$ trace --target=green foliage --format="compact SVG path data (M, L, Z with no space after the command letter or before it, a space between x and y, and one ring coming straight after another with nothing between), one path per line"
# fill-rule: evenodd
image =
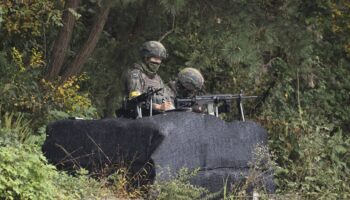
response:
M127 1L83 1L80 8L75 11L80 17L76 24L70 49L67 53L67 64L88 35L92 20L100 3L113 3L113 7L98 46L84 68L85 76L73 78L65 83L43 81L50 59L49 50L62 23L61 18L63 1L36 0L32 1L1 1L0 6L0 102L2 121L0 133L1 155L10 162L14 162L8 148L29 159L32 166L40 166L49 173L36 172L38 186L31 185L18 194L18 183L7 181L10 186L6 186L12 197L35 198L29 195L46 196L58 185L64 188L64 181L72 190L60 188L62 197L78 198L82 196L74 182L87 186L91 180L84 176L75 178L56 172L47 165L39 152L25 145L42 143L43 125L50 121L73 116L92 118L103 116L112 116L122 100L122 86L120 79L123 70L139 59L138 48L145 40L156 40L166 36L162 41L168 49L170 57L160 69L160 75L167 81L175 78L180 69L188 66L200 69L206 80L207 93L236 93L242 88L246 94L263 95L259 102L246 103L248 117L258 120L268 129L270 149L274 152L277 165L276 178L279 194L298 193L300 197L328 199L349 198L349 128L350 52L350 3L346 0L312 1L258 0L233 1L225 0L216 2L191 0ZM159 197L179 196L198 197L200 191L189 185L186 180L158 184ZM11 168L8 177L18 177L19 172ZM36 191L48 179L48 190ZM12 149L14 145L22 146L17 151ZM27 174L24 180L36 179ZM36 132L40 126L41 133Z
M74 177L63 172L58 172L54 166L48 164L38 145L39 138L33 134L28 125L29 123L23 118L23 114L16 115L7 113L1 118L0 131L0 160L1 158L0 169L1 174L0 181L0 199L65 199L98 198L105 195L106 191L102 189L103 185L99 182L88 177L86 172L82 170Z
M60 21L60 16L58 11L54 9L54 3L50 1L44 0L38 0L31 2L25 1L19 2L7 1L3 1L0 5L4 13L4 21L6 21L4 27L8 35L15 34L23 34L27 33L30 35L38 36L42 31L43 27L47 26L50 22L59 23Z
M146 196L147 186L137 187L135 183L138 182L142 182L146 180L145 175L147 175L147 170L143 169L139 172L136 174L131 176L130 173L129 168L126 166L115 166L113 167L117 170L115 172L107 177L107 179L109 183L109 187L113 192L113 194L119 198L131 198L133 199L142 198Z
M349 167L350 161L348 157L350 146L350 140L348 139L344 141L341 132L337 132L332 136L327 136L322 137L315 135L311 135L305 138L300 141L300 147L302 151L300 153L300 160L305 162L300 166L294 166L298 175L296 183L300 182L299 188L296 188L304 195L302 196L310 197L317 195L325 199L346 199L350 197L350 189L347 183L350 181L348 175L350 171Z
M58 190L56 195L58 199L102 199L111 192L104 188L103 182L100 182L90 177L89 176L87 171L81 168L74 177L63 172L59 172L53 181Z
M51 107L49 111L50 114L54 113L55 111L66 112L68 115L82 117L91 118L95 117L96 111L92 104L88 93L84 92L83 94L79 92L81 82L86 81L86 75L82 75L79 77L73 77L61 84L57 84L43 80L42 81L44 89L44 95L43 100L45 104L48 103Z
M18 116L14 116L14 114L5 113L4 116L0 116L0 146L5 146L9 145L26 143L29 138L34 136L31 135L32 131L29 126L29 121L24 120L24 115L20 113Z
M42 79L42 73L44 69L45 62L43 60L42 53L33 48L28 58L24 58L26 53L19 52L16 48L12 48L11 57L10 57L3 53L0 59L4 64L4 68L2 68L2 72L8 76L0 76L0 81L5 84L0 85L0 105L3 110L13 112L23 112L25 118L29 119L36 118L32 122L32 127L37 128L43 125L48 120L58 119L54 116L49 114L56 110L67 113L68 116L76 116L88 118L95 117L96 112L86 92L80 92L80 84L87 78L83 76L78 77L74 77L62 84L48 82Z
M204 188L194 186L189 183L190 178L197 174L198 170L191 171L185 168L183 168L178 172L176 176L170 176L168 181L159 181L154 184L151 188L151 192L154 198L161 200L166 199L183 200L198 199L202 197L209 192Z
M0 182L0 190L1 198L8 199L54 199L51 195L56 191L53 184L49 182L52 177L54 173L53 167L48 166L42 161L45 159L41 154L40 157L36 151L32 152L31 153L32 149L24 147L18 146L20 147L0 147L0 157L2 161L0 165L0 170L2 175Z
M34 112L40 109L40 103L38 102L38 98L41 98L36 95L39 91L39 86L37 82L40 76L43 65L43 61L40 53L36 49L32 49L27 63L23 55L17 48L12 48L11 55L10 57L4 53L2 58L4 65L2 72L7 75L0 78L0 79L4 84L0 86L1 100L1 105L4 109L9 110L14 110L16 109L26 111L30 111Z
M0 30L0 37L2 49L0 53L0 62L1 66L0 71L2 75L0 78L0 106L6 112L22 112L25 119L35 119L31 121L31 127L36 129L47 122L49 113L56 109L68 113L69 116L94 117L96 112L86 92L79 91L79 85L83 81L82 77L73 78L62 84L58 83L51 83L44 80L46 70L48 61L48 53L49 45L53 43L57 27L61 25L61 10L64 2L54 2L43 0L21 2L6 1L0 2L2 23L5 28Z
M0 30L1 51L3 51L10 55L12 48L16 48L20 52L24 53L23 61L27 62L33 48L36 49L40 52L44 52L44 57L47 56L51 38L55 33L54 28L62 26L61 19L61 13L60 9L62 5L61 2L54 2L46 0L22 1L10 1L6 0L0 2L1 17L0 24L1 29Z
M267 176L273 177L273 171L277 166L271 155L267 146L266 145L256 144L253 149L252 156L252 162L248 163L249 167L249 171L244 175L245 179L238 183L232 185L228 185L225 179L224 187L222 193L224 199L247 199L251 197L256 194L258 194L260 198L264 199L268 199L271 194L269 194L262 180L269 177ZM252 186L254 187L251 193L247 193Z
M159 1L162 6L164 6L164 7L166 11L167 12L173 15L175 15L180 12L183 7L184 7L186 3L185 0L161 0Z
M280 193L289 193L298 192L302 196L307 198L338 199L345 199L349 198L350 192L348 184L349 180L348 176L349 172L349 160L346 155L349 155L349 139L343 140L343 136L339 131L332 136L328 135L327 127L317 127L314 134L302 135L297 138L292 133L280 134L278 139L274 137L272 143L277 155L277 160L280 167L276 169L276 182Z
M280 193L290 193L297 192L306 198L316 198L329 199L348 198L350 191L349 184L343 184L349 182L348 178L350 162L346 155L349 155L349 138L343 130L348 131L347 127L343 125L347 117L346 110L343 106L340 99L344 98L342 91L337 96L333 96L334 92L334 86L330 85L331 81L323 82L330 78L328 69L320 66L318 62L311 62L313 67L320 67L320 70L316 72L318 79L310 83L309 77L297 70L292 73L286 73L286 63L275 62L274 66L278 69L277 73L279 77L276 81L275 89L263 109L263 122L270 132L270 146L276 154L276 160L279 167L276 171L276 178L278 189ZM341 71L341 66L339 66L334 75ZM341 80L337 80L338 84L342 85ZM342 76L349 76L345 72Z
M0 158L2 161L0 165L1 176L0 181L0 197L3 199L68 199L95 198L101 197L103 194L102 185L95 180L91 179L85 174L73 177L62 172L57 172L54 166L48 164L43 154L31 146L20 145L15 147L11 146L4 147L0 147Z

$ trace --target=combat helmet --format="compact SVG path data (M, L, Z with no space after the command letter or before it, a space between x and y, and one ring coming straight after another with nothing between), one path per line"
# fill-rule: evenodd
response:
M194 68L189 67L182 69L178 74L178 82L185 88L190 91L194 91L202 89L202 88L204 84L204 79L202 75L199 70L198 70Z
M166 59L167 57L167 52L164 46L160 42L156 41L147 41L141 46L140 50L140 54L142 58L151 57L158 57L162 59Z

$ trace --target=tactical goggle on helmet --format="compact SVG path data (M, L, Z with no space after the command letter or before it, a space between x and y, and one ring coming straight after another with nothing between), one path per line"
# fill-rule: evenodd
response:
M185 88L190 91L201 90L204 84L204 79L200 71L194 68L187 67L187 68L182 69L178 74L178 80L181 85Z
M156 41L147 41L141 46L140 50L140 54L142 58L149 57L158 57L162 59L166 59L168 55L167 56L167 52L165 48L160 42Z

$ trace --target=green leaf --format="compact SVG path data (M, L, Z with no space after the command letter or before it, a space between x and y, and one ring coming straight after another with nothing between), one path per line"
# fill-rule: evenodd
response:
M350 150L341 145L336 145L334 148L334 151L335 149L336 153L343 154L349 151Z

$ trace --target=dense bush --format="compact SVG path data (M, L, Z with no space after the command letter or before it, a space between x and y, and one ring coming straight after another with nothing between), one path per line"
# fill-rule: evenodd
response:
M1 161L0 168L1 173L0 184L0 197L3 199L56 199L68 199L97 198L102 196L102 185L98 182L86 176L86 174L75 177L68 175L63 172L58 172L54 166L48 164L41 152L32 147L24 145L14 147L12 146L0 146L0 157Z
M349 172L350 161L348 157L350 153L350 142L348 127L342 123L348 121L348 115L345 113L348 108L344 107L343 104L336 101L343 98L347 98L345 93L340 92L336 95L329 95L329 93L334 93L334 87L330 81L324 82L330 78L327 69L317 72L319 80L314 83L313 87L308 86L303 79L301 73L297 71L293 74L289 75L285 73L279 75L280 77L276 82L275 89L263 108L263 113L259 118L264 125L269 130L270 140L270 147L274 153L278 167L276 170L276 181L278 188L278 193L297 193L304 198L319 199L344 199L349 198L350 193L349 180ZM345 78L340 80L333 80L344 86L349 79ZM339 66L333 75L337 76L337 74L345 66ZM276 63L276 68L280 67L281 63ZM348 76L348 73L343 73L343 77Z
M38 135L34 135L28 125L28 121L24 120L23 115L6 114L0 117L1 124L0 125L0 170L1 174L0 179L0 199L66 199L97 198L104 195L101 183L88 177L86 172L82 171L74 177L63 172L58 172L54 166L47 163L46 159L42 153L40 147L42 140Z
M2 161L0 167L1 174L0 189L1 198L8 199L54 199L52 195L56 193L57 188L55 188L52 181L54 177L58 175L53 166L51 167L44 163L45 158L41 155L27 147L18 146L16 147L0 147L0 157Z
M44 70L44 63L41 52L33 49L27 59L30 59L30 63L26 63L23 59L25 53L20 52L14 47L9 55L5 53L0 55L0 62L2 62L3 66L0 70L1 73L7 75L0 77L0 81L4 84L0 84L0 107L5 111L19 112L24 113L24 118L29 119L33 119L30 126L37 128L41 126L50 120L54 120L57 115L58 110L64 117L75 116L91 118L96 116L96 110L93 106L87 92L81 92L79 84L86 79L84 75L77 77L73 77L62 84L54 82L47 81L41 77Z

